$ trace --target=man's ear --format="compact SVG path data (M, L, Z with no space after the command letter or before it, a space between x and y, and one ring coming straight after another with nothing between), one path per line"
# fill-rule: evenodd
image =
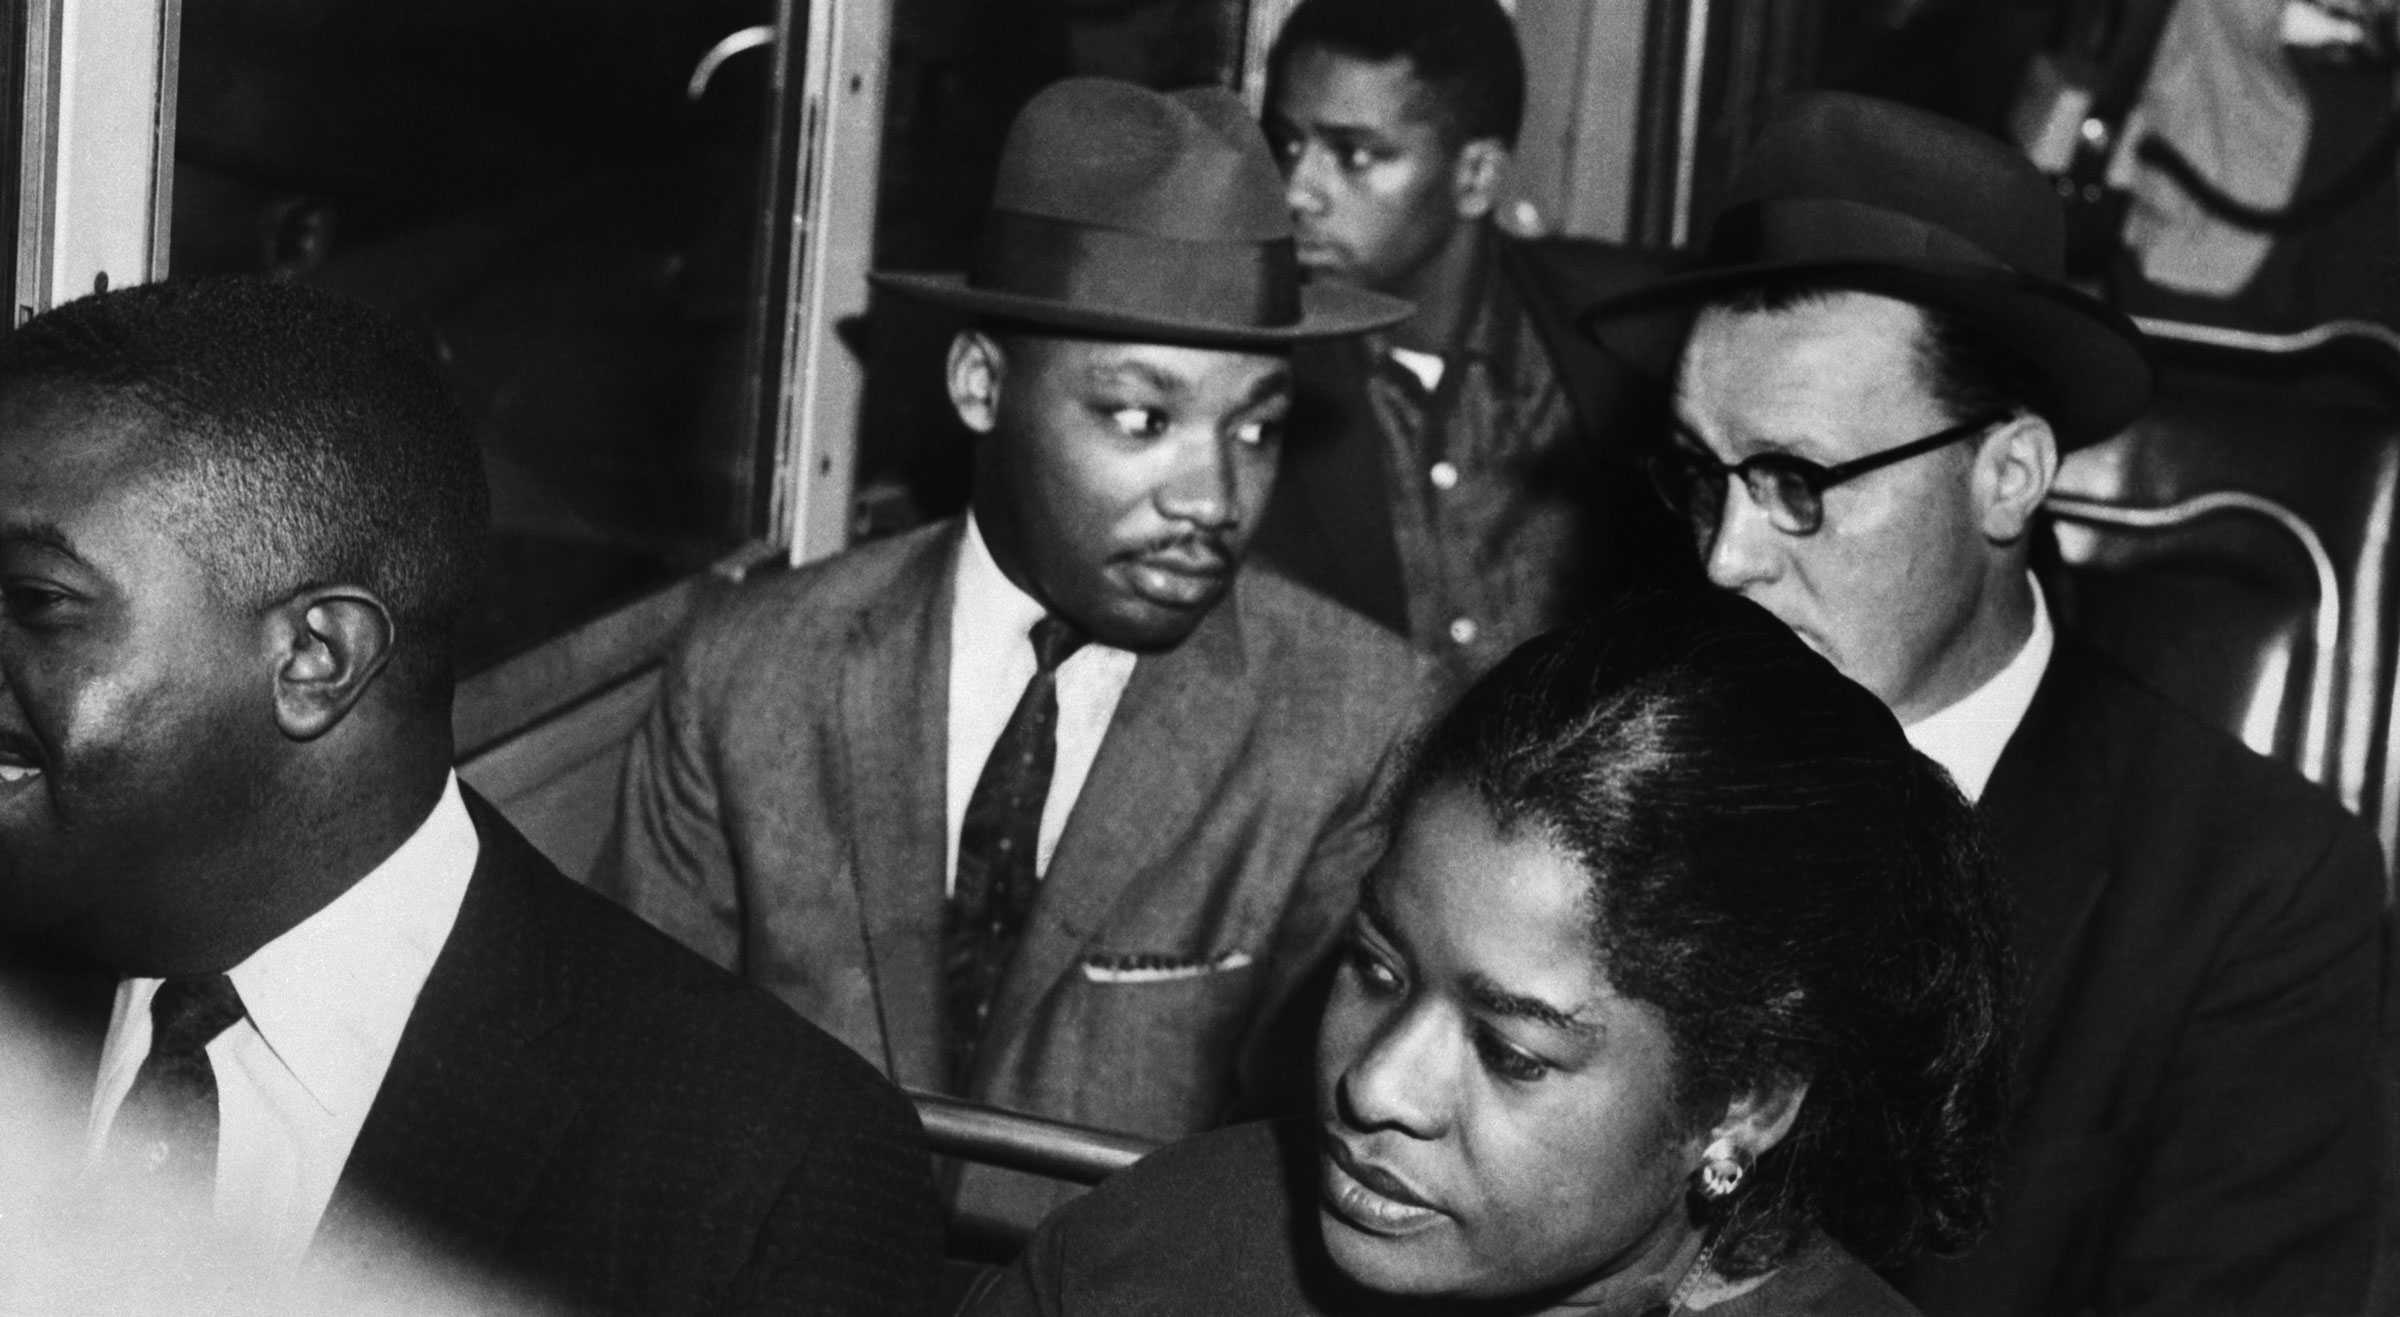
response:
M396 632L390 612L376 596L360 587L334 586L306 590L272 609L266 621L268 642L276 658L275 701L278 724L285 736L298 741L312 740L331 730L347 716L390 659Z
M1722 1119L1707 1131L1701 1156L1711 1160L1729 1155L1745 1169L1754 1164L1789 1134L1803 1108L1809 1085L1805 1079L1782 1079L1761 1089L1737 1096L1729 1103Z
M1511 152L1499 138L1478 138L1469 141L1461 148L1454 162L1453 177L1453 196L1456 213L1462 219L1480 219L1496 208Z
M962 423L979 434L989 434L997 423L997 411L1004 381L1006 361L1003 347L989 334L978 329L961 330L952 341L947 360L947 380L950 399Z
M2056 478L2059 458L2056 437L2046 419L2024 412L1988 434L1976 451L1974 486L1984 535L1995 543L2013 544L2023 537Z

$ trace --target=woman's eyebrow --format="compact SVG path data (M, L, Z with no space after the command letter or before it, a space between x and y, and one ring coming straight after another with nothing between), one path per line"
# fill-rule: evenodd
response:
M1397 944L1398 940L1391 934L1394 924L1382 901L1380 888L1370 881L1362 891L1352 918L1371 932L1387 941Z
M1486 1013L1503 1017L1528 1019L1555 1029L1588 1037L1604 1032L1601 1026L1574 1013L1532 996L1510 992L1480 973L1469 973L1461 979L1464 992L1475 1007Z

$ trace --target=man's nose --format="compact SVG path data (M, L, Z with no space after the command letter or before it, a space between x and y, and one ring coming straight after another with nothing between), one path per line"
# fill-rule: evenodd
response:
M1754 499L1744 481L1736 477L1728 477L1729 486L1714 531L1702 545L1709 581L1720 588L1739 592L1763 584L1775 576L1782 551L1784 533L1774 526L1767 510Z
M1199 436L1188 445L1188 456L1159 490L1158 505L1165 517L1204 529L1217 530L1239 524L1244 510L1244 498L1254 492L1245 488L1240 462L1231 441L1212 436Z
M1324 149L1312 144L1300 144L1288 163L1286 197L1288 206L1294 214L1315 217L1323 214L1326 207L1323 177L1327 153Z

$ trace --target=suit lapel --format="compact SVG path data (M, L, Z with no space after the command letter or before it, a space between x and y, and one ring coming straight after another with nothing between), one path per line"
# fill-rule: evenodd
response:
M1062 834L1014 960L1000 988L980 1056L987 1065L1026 1027L1038 1004L1108 923L1111 912L1133 879L1156 866L1214 803L1223 777L1254 728L1256 696L1248 674L1237 587L1181 646L1138 661Z
M941 931L945 882L949 630L959 533L937 537L899 576L885 599L858 614L843 656L839 697L853 875L884 1042L886 1072L901 1085L938 1090L947 1084L941 1050Z
M2023 722L2008 742L1980 804L1995 866L2016 904L2017 953L2025 991L2024 1037L2049 1037L2049 1021L2062 1006L2062 978L2096 906L2111 881L2106 809L2092 803L2115 798L2110 747L2122 743L2111 726L2109 703L2093 697L2091 659L2063 637Z
M559 958L533 879L545 862L469 792L481 849L460 913L409 1018L394 1058L341 1175L318 1237L324 1246L379 1248L399 1223L405 1235L473 1255L494 1253L508 1240L543 1165L581 1103L580 1077L536 1045L572 1013L575 984Z

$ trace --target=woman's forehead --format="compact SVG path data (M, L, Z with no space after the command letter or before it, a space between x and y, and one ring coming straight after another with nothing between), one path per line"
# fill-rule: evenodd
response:
M1361 901L1367 917L1416 956L1516 993L1543 984L1538 996L1553 1003L1573 984L1579 1000L1606 990L1591 924L1590 877L1577 859L1539 827L1503 828L1469 791L1441 786L1407 807L1392 849L1367 885Z

